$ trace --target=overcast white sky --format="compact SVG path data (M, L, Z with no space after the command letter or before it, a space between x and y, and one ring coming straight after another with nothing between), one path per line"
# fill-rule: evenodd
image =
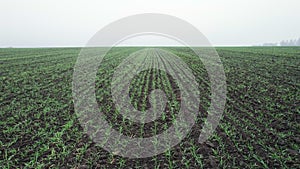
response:
M104 26L116 20L126 16L142 13L160 13L172 15L185 20L197 27L209 40L214 45L250 45L259 44L267 42L277 42L283 40L296 38L300 37L300 0L0 0L0 47L5 47L9 46L18 47L61 46L82 46L99 30Z

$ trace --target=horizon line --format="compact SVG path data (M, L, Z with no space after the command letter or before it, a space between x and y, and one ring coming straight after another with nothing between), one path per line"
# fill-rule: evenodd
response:
M174 45L132 45L108 46L71 46L67 45L69 46L0 46L0 48L78 48L95 47L264 47L261 45L220 45L202 46L192 46ZM265 47L269 47L268 46L265 46ZM270 47L272 47L273 46L269 46ZM276 47L275 45L274 47Z

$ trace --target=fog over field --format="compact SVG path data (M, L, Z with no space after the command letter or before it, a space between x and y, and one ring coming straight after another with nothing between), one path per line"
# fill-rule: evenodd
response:
M0 0L0 169L23 168L71 168L75 169L100 168L116 169L130 168L157 169L198 168L252 168L299 168L300 160L300 31L300 0L137 0Z
M263 46L300 46L300 38L298 39L284 40L280 42L270 43L264 43Z
M100 29L104 26L123 17L143 13L161 13L176 16L192 24L200 30L209 40L213 45L220 46L227 46L260 45L271 42L273 43L285 40L295 39L300 37L300 14L299 10L300 0L266 0L262 1L258 0L229 0L225 1L219 0L212 0L208 1L200 0L187 0L183 2L178 0L155 0L149 1L127 0L123 1L111 0L107 1L91 0L80 0L76 1L68 0L46 0L42 1L34 0L21 1L17 0L2 0L0 3L0 18L1 22L0 35L0 47L30 47L53 46L84 46L89 39ZM151 40L151 37L148 43L159 45L167 44L166 42L160 39ZM133 44L144 45L139 40Z

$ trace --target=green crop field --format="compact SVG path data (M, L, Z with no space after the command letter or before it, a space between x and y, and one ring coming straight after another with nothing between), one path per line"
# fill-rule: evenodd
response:
M195 124L183 140L175 146L161 154L152 157L131 159L107 151L93 141L84 131L75 112L72 91L72 84L74 67L81 48L36 48L32 49L10 48L0 49L1 100L0 105L0 168L150 168L300 168L300 47L224 47L216 48L224 67L226 76L227 90L226 106L221 121L211 137L203 144L198 143L198 138L204 122L208 114L207 110L210 104L210 85L207 73L201 61L190 49L181 47L164 47L163 49L177 55L188 65L196 79L201 96L198 115ZM133 78L130 87L130 102L137 110L144 111L150 108L148 95L155 89L162 89L166 94L168 102L164 111L156 121L144 124L139 124L122 117L114 105L110 91L110 86L115 68L127 57L132 53L142 49L142 47L118 47L112 49L104 58L98 70L96 80L96 96L99 107L105 114L105 118L114 129L130 137L147 137L160 133L170 127L179 108L180 98L177 84L171 76L165 72L155 69L151 69L143 71Z

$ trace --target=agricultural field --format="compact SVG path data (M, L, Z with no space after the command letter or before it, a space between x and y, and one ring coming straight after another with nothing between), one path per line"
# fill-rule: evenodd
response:
M163 153L152 157L131 159L107 151L93 141L85 132L79 121L74 109L74 102L72 94L72 84L74 67L81 48L34 48L30 49L12 48L0 49L0 87L1 92L0 101L0 168L150 168L300 168L300 47L222 47L216 48L224 67L226 76L227 90L226 106L221 121L211 137L202 144L198 143L199 134L208 115L207 110L210 104L210 85L208 75L202 62L189 48L179 47L164 47L163 49L180 57L189 67L196 79L201 96L198 115L191 130L180 143ZM129 95L130 102L135 109L144 111L150 108L149 94L156 88L164 91L168 101L162 114L153 122L142 124L131 121L123 117L114 105L110 87L114 71L122 61L132 53L144 49L143 47L117 47L111 49L102 61L97 73L95 86L97 102L107 121L116 130L130 137L149 137L162 132L170 127L180 107L180 92L177 84L173 77L161 70L153 69L142 71L132 79ZM154 64L162 63L163 58L159 59Z

